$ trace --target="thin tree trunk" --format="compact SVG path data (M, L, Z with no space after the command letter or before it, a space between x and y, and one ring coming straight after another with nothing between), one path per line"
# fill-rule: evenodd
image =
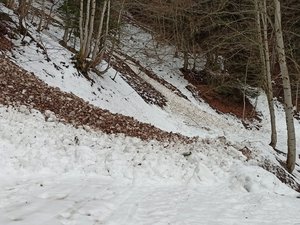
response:
M296 95L295 100L296 113L297 111L298 113L298 105L299 91L299 87L300 79L298 79L296 86L296 92L295 97Z
M69 28L70 27L66 26L64 32L63 39L63 43L66 44L67 44L70 31L69 33Z
M288 145L287 168L290 173L292 173L295 167L296 155L296 143L294 123L292 98L290 81L288 69L287 65L286 60L285 50L283 37L281 23L281 8L279 0L274 0L275 10L275 29L277 49L278 57L281 73L283 83L284 97L285 109L287 129Z
M271 140L270 145L274 148L276 147L277 141L276 120L275 116L274 103L273 95L272 80L270 61L270 55L268 37L267 15L267 11L266 0L264 0L261 6L256 0L256 4L258 4L258 12L259 12L257 21L259 36L261 43L261 55L263 62L263 66L264 78L266 87L266 91L270 116L271 128ZM261 14L262 27L263 31L263 39L262 41L261 34L261 29L260 18L259 14Z
M19 26L20 32L23 36L23 40L24 39L27 33L27 30L24 25L24 21L28 12L31 2L26 0L20 0L19 3L19 5L17 9L18 14L19 18Z
M105 34L103 36L102 46L101 50L97 53L97 57L96 58L93 62L93 67L94 67L99 63L100 63L103 58L103 56L106 51L107 45L107 41L109 29L110 17L110 10L111 4L110 0L108 0L107 3L107 10L106 21Z
M96 58L99 50L99 47L100 41L102 37L102 33L104 18L107 6L107 0L105 0L104 3L102 11L99 25L98 30L98 31L95 44L92 56L92 57L93 62Z
M40 18L39 24L37 30L38 32L42 31L42 25L44 21L45 17L45 0L42 0L42 10L41 8L42 13L41 11L42 14Z
M68 0L65 1L66 7L66 19L64 28L63 41L64 44L67 45L69 35L70 31L70 24L69 19L70 21L69 8L69 4ZM79 25L80 27L80 24Z
M123 0L121 6L121 8L119 12L117 24L118 29L118 33L117 37L120 41L121 35L121 30L120 28L121 24L121 20L125 4L126 0Z
M95 14L96 4L96 0L92 0L92 6L91 10L90 25L88 33L89 32L87 39L86 47L84 55L87 58L91 51L92 36L94 31L94 22Z
M49 29L49 25L51 21L52 17L52 15L54 8L57 4L59 4L60 1L58 0L54 1L53 0L51 7L49 11L49 15L47 15L47 18L45 22L44 29Z
M81 0L80 3L80 15L79 22L80 38L80 43L83 43L83 25L84 27L83 22L83 0Z
M104 44L103 42L104 46L104 50L107 46L105 45L107 45L107 41L109 30L110 18L111 2L112 1L108 0L107 9L107 14L106 23L106 27L104 39Z
M249 61L248 59L246 66L245 76L244 81L243 96L243 118L242 116L244 122L245 119L246 105L246 88L248 73Z
M188 69L188 62L189 58L188 55L188 51L186 50L185 49L183 53L184 57L183 69L186 70Z
M108 55L107 64L108 62L107 68L103 71L101 71L101 73L105 73L109 68L110 66L111 57L113 54L117 41L118 40L120 40L121 36L121 31L120 27L122 15L124 9L125 3L126 0L123 0L121 4L120 10L118 15L117 26L118 31L116 35L115 34L113 39L110 51ZM96 66L99 62L96 60L93 65L94 66Z
M85 58L85 54L87 46L88 36L88 29L90 21L90 0L87 0L87 6L86 13L85 24L83 34L83 43L79 44L81 45L80 56L81 54L81 59L84 59Z

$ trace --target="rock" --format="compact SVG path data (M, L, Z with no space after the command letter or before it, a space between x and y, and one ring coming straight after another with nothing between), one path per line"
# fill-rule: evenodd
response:
M185 157L187 157L191 155L193 153L190 151L188 152L184 152L182 155Z
M44 112L46 118L45 118L47 122L53 122L57 121L57 116L56 118L55 113L49 110L46 110L45 113Z
M30 114L30 110L24 105L21 105L18 109L18 111L25 114L25 115L29 115Z

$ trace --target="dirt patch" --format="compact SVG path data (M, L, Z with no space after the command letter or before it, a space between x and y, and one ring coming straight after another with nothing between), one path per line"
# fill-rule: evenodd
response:
M257 119L257 114L254 108L247 98L241 101L239 96L239 98L234 97L241 94L239 93L235 93L235 91L233 88L233 93L229 95L220 94L214 86L207 84L205 80L200 76L196 75L189 71L182 71L185 78L189 81L190 85L187 86L187 89L190 90L194 97L200 101L205 100L210 106L216 110L221 113L226 113L234 115L241 119L245 119L250 120Z
M82 99L72 94L66 93L61 91L57 88L50 87L45 83L37 78L34 74L28 72L13 63L8 59L2 56L0 59L0 104L17 106L24 105L31 109L31 108L36 109L44 113L49 110L55 114L55 115L60 121L74 125L76 127L83 126L87 126L94 130L100 130L106 133L111 134L124 133L126 136L137 137L143 140L151 140L179 142L184 142L188 143L194 140L177 133L169 133L161 130L149 124L139 122L131 117L111 113L107 110L101 109L89 104Z
M219 94L213 89L208 85L197 85L198 95L202 98L213 108L220 112L232 114L242 119L251 119L255 118L256 114L255 110L248 100L246 98L245 101L245 106L243 102L238 102L234 100L230 97L221 95Z

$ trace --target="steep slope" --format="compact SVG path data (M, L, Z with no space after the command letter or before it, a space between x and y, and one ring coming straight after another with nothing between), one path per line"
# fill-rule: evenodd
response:
M31 109L36 109L45 114L48 120L56 120L72 124L77 127L82 126L88 129L100 130L107 133L122 133L131 136L138 137L145 140L150 140L154 139L163 141L164 140L173 140L187 142L193 140L178 134L171 134L163 131L148 124L142 123L130 117L112 113L106 110L103 110L87 103L73 94L63 93L57 88L50 87L42 81L32 74L19 67L6 58L0 56L0 104L9 105L22 106L23 111L29 113Z
M15 47L12 52L1 52L0 63L0 144L0 224L38 225L43 224L114 224L118 225L155 224L296 224L300 221L299 209L299 194L289 187L299 191L299 165L293 175L288 175L280 163L285 160L286 142L283 111L279 102L276 113L280 130L279 135L278 153L268 146L269 128L268 115L265 108L266 100L263 94L257 99L257 108L261 113L260 130L247 130L237 118L217 113L204 102L198 102L186 88L187 82L180 76L179 69L181 58L173 59L170 46L161 46L160 51L165 52L165 58L161 58L162 54L145 54L153 51L145 43L155 45L154 40L143 29L130 25L126 25L121 46L115 56L121 59L122 63L118 68L110 68L102 78L93 73L89 74L93 82L86 80L73 66L72 53L57 43L63 32L57 24L51 25L48 31L37 33L33 24L28 24L29 31L35 40L27 36L23 41L16 33L17 40L12 40ZM0 5L0 9L10 14L14 20L14 13ZM144 99L142 88L152 89ZM157 95L165 104L155 105ZM129 76L137 78L138 82L131 82ZM154 73L151 77L144 70L150 70ZM98 69L106 68L106 61ZM300 125L296 123L298 133ZM193 139L186 136L198 136ZM36 45L43 43L43 48Z

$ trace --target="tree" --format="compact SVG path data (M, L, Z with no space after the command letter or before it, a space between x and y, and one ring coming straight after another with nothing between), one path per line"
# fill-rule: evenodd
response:
M262 72L265 82L265 89L268 101L268 105L269 109L271 126L271 140L270 145L274 148L276 147L277 141L276 121L275 117L274 102L273 96L272 79L271 68L270 55L268 33L268 22L267 17L268 19L267 8L267 0L260 1L262 0L254 0L256 16L256 21L258 36L258 43L260 51L260 55L262 68Z
M40 6L42 6L40 19L37 30L39 33L42 29L42 26L45 19L45 0L42 0L42 5Z
M19 25L20 33L24 35L24 38L27 32L27 29L25 28L24 21L26 17L28 14L30 8L32 4L32 0L19 0L19 5L17 9L17 11L19 19Z
M96 23L95 17L96 7L96 0L87 0L87 4L84 4L84 0L81 0L80 3L79 32L80 34L80 48L79 52L77 56L77 65L80 70L85 73L91 68L95 67L103 58L103 54L107 46L106 40L108 35L109 30L110 14L110 0L104 0L102 7L101 15L100 20L98 23L98 29L96 37L93 41L95 23ZM106 15L106 21L104 20ZM104 27L104 21L106 24ZM91 54L91 60L89 58Z
M64 22L64 31L62 43L65 46L67 46L68 42L70 39L72 35L77 36L78 36L79 33L78 28L79 24L78 17L79 19L80 10L77 10L80 8L80 4L79 1L69 0L65 0L59 9L62 15ZM76 41L74 41L74 46L76 43Z
M284 102L286 118L287 130L287 136L288 148L287 165L287 169L291 174L295 167L296 155L296 143L294 123L293 112L292 96L291 91L291 87L289 75L286 58L284 42L282 30L281 9L280 0L274 0L275 11L274 12L275 16L275 20L274 24L276 40L276 46L281 75L284 93Z

